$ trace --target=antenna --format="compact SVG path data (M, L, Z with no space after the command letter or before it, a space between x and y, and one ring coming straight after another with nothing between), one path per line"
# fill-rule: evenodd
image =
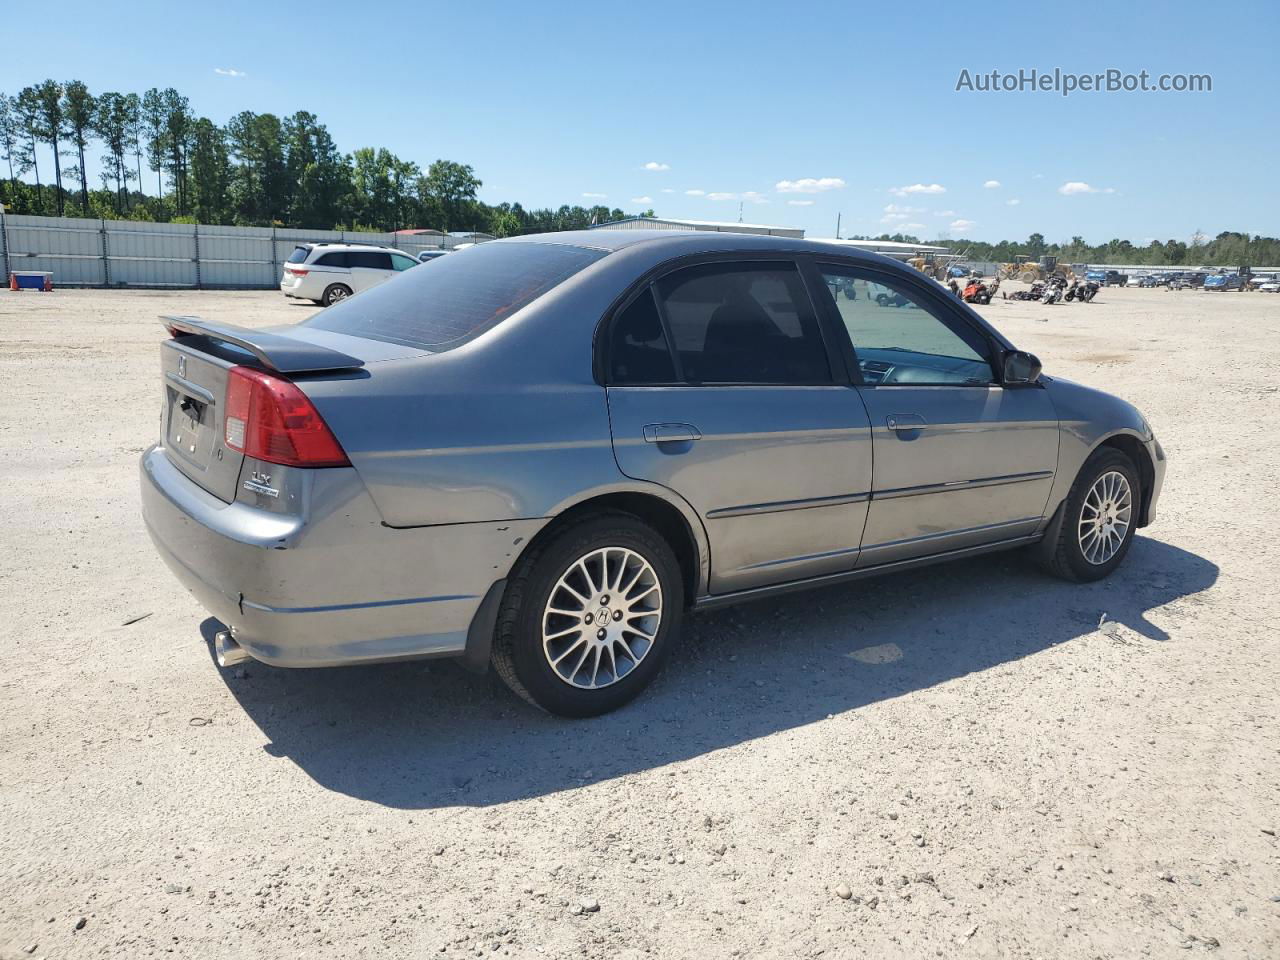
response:
M841 214L839 211L837 214L837 222L835 234L836 240L841 239L840 235L841 227Z
M743 222L743 203L740 199L739 208L739 217L738 222L741 223Z

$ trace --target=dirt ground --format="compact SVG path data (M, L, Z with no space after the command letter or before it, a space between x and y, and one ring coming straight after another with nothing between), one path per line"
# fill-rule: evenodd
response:
M1277 702L1280 538L1280 295L1106 289L1092 305L995 302L983 312L1050 371L1122 394L1143 409L1172 459L1158 517L1111 580L1083 587L1050 580L1006 554L697 616L657 686L628 709L589 723L537 714L490 679L444 663L290 672L257 665L221 672L209 657L206 616L160 563L140 523L136 458L159 432L158 313L188 313L251 325L299 320L311 312L272 293L84 291L0 294L0 957L585 957L589 958L868 957L1130 958L1180 956L1179 949L1261 960L1280 956L1280 712Z

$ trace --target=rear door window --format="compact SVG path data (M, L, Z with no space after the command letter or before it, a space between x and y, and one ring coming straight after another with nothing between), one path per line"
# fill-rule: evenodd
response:
M348 255L343 252L333 252L324 254L315 261L315 265L320 266L342 268L348 267Z
M378 251L350 251L347 255L349 265L354 268L364 268L386 270L392 270L391 256L387 253Z
M498 241L481 244L443 257L428 270L410 270L395 283L381 284L355 297L331 306L304 323L315 328L438 351L457 347L497 324L606 255L605 251L564 244Z
M417 265L418 261L404 255L398 254L392 254L390 255L394 270L400 271L406 270Z
M830 364L816 317L796 265L783 262L710 263L678 270L662 278L656 287L685 381L697 383L818 384L831 382Z

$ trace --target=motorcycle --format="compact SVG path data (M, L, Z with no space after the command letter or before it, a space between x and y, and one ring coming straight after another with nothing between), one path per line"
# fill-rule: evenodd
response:
M1082 289L1077 294L1077 299L1081 302L1091 302L1096 295L1101 285L1095 281L1089 281L1084 284Z
M1056 278L1048 283L1042 297L1042 301L1047 305L1057 302L1063 295L1064 282Z
M963 291L962 298L965 302L983 305L989 304L1000 286L997 279L990 288L980 280L973 280Z

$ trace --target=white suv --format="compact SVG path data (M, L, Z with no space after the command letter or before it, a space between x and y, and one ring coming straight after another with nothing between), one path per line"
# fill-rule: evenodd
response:
M285 263L280 289L288 297L306 299L327 306L389 279L398 273L418 265L419 261L404 252L391 248L368 245L328 242L298 244Z

